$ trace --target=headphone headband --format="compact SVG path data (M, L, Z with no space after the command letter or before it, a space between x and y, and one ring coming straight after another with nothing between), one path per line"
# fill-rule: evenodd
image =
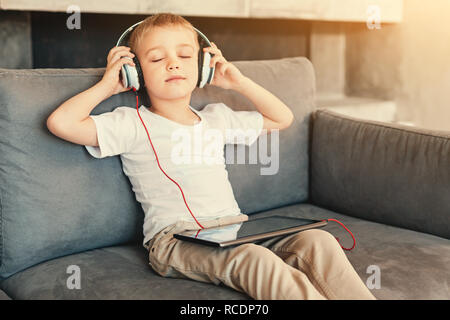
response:
M119 38L116 44L116 46L120 46L125 37L127 37L129 33L131 33L135 28L136 27L144 21L145 20L143 20L134 24L125 30ZM193 27L196 32L204 39L209 46L212 46L209 40L201 31L194 27Z
M143 22L143 20L134 24L123 32L116 44L116 46L119 46L124 38L138 25Z

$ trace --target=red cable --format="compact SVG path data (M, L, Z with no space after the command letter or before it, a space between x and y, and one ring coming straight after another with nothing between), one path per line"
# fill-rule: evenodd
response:
M177 185L181 192L186 206L194 219L201 229L205 229L204 228L197 220L194 215L191 211L187 203L183 192L181 188L178 183L168 176L165 172L161 167L159 161L156 151L153 145L149 134L144 122L143 121L139 113L139 109L138 96L135 88L134 87L132 88L136 95L136 107L138 115L140 119L143 124L155 155L158 165L158 166L165 176ZM341 245L341 248L348 251L353 250L356 245L356 241L354 236L352 232L341 222L335 219L326 219L326 221L332 221L336 222L342 226L351 236L353 240L353 246L350 248L346 248ZM340 245L339 240L336 236L336 239ZM198 231L197 234L198 236Z
M356 241L354 236L352 232L341 222L335 219L326 219L322 221L332 221L336 222L342 226L351 236L353 240L353 246L350 248L345 248L340 244L339 240L340 239L336 237L336 239L340 245L343 250L349 251L353 249L356 245Z
M191 211L187 203L183 192L181 188L178 183L168 176L162 168L161 168L157 154L151 140L150 136L144 123L139 113L138 107L139 105L138 100L138 96L135 88L134 87L132 88L136 95L136 106L138 115L140 119L143 124L146 131L153 150L155 154L158 165L160 169L164 174L169 179L177 185L181 192L183 197L184 202L190 213L196 222L200 227L201 229L205 229L204 228L197 220L194 215Z

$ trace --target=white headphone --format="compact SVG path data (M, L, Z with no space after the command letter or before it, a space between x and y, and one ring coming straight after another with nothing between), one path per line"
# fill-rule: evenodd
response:
M210 42L206 36L194 27L194 29L199 36L200 49L198 55L199 76L198 78L197 87L202 88L207 84L211 83L214 75L215 67L209 67L212 56L209 52L203 52L204 47L212 46ZM123 87L127 88L134 88L138 90L145 85L144 79L141 67L136 55L132 59L136 66L131 66L127 64L123 64L121 71ZM137 26L144 21L136 23L130 27L122 34L117 42L116 46L127 45L129 36L136 26Z

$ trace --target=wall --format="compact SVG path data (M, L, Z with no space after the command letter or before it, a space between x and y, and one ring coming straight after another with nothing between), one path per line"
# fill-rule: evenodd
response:
M185 17L216 43L229 61L242 60L271 59L295 56L305 56L322 64L316 66L318 91L324 91L330 82L335 82L338 92L343 85L346 95L385 99L395 101L398 111L397 120L411 122L419 126L433 129L450 130L450 40L450 0L423 1L419 0L404 0L403 22L399 24L382 24L380 29L369 30L364 23L342 22L316 22L303 20ZM145 17L141 15L125 15L81 14L81 30L68 30L65 25L68 14L63 13L0 11L0 39L5 45L0 48L0 67L13 68L105 67L106 55L122 31L131 24ZM331 37L328 46L322 46L326 41L322 41L328 34L344 34L345 42L339 37ZM343 58L340 53L335 59L336 44L345 46ZM325 53L311 57L312 51ZM327 73L329 67L340 72Z
M32 53L31 32L30 15L28 12L6 11L0 11L0 40L1 44L0 49L0 68L32 68Z
M62 68L102 67L106 66L106 56L124 30L136 22L147 17L142 15L94 14L89 13L81 14L81 29L69 30L66 26L68 14L62 13L31 12L34 68ZM243 60L276 59L285 57L306 56L308 51L309 27L311 23L298 20L274 19L215 18L197 17L184 17L189 21L212 41L216 43L226 59L230 61Z
M382 24L379 30L369 30L365 25L350 23L345 23L346 41L346 94L383 98L395 100L398 110L398 119L402 121L409 121L419 126L433 129L450 130L450 40L450 1L444 0L423 1L419 0L404 0L404 21L400 24Z

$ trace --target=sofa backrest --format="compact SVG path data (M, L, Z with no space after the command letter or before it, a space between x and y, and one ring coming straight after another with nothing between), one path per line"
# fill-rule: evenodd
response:
M320 109L313 113L311 141L310 203L347 215L377 222L427 233L450 239L450 132L440 131L355 118L330 111Z
M104 73L104 69L49 69L15 70L0 69L0 277L4 278L37 263L57 257L96 248L141 241L144 214L140 205L136 200L129 181L123 172L119 156L98 159L92 158L84 147L63 140L50 133L46 126L46 119L61 103L98 82ZM248 214L293 203L306 201L308 197L308 149L309 117L314 107L315 80L312 65L306 58L297 57L275 60L233 62L244 74L277 96L291 108L295 115L295 122L291 127L279 133L279 162L276 174L262 176L260 168L269 167L258 160L258 164L227 164L230 179L236 199L242 211ZM191 102L192 106L200 110L208 103L223 102L234 110L255 110L250 101L235 91L209 86L194 91ZM135 108L135 99L132 91L110 97L97 106L90 114L98 114L111 111L120 105ZM272 142L270 133L267 137Z

